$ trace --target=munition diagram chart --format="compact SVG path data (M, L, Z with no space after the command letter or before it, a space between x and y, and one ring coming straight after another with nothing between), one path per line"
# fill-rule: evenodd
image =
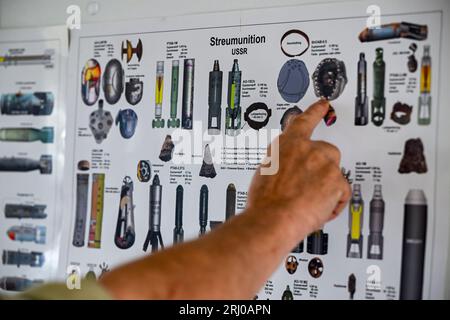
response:
M435 279L442 271L435 261L446 258L446 243L436 243L448 222L436 203L442 204L438 172L438 125L441 113L440 90L442 12L438 8L414 12L394 11L385 13L378 29L368 28L364 5L348 7L338 5L334 18L312 5L298 15L286 8L154 21L87 26L74 34L70 59L68 127L67 213L63 228L66 239L61 253L60 274L64 274L68 266L77 267L82 277L98 278L113 267L209 232L245 209L248 187L258 164L264 156L269 142L288 125L292 116L300 113L320 97L328 99L332 107L312 138L336 143L342 153L342 170L352 187L352 199L341 216L308 236L295 247L257 295L256 299L417 299L438 296ZM257 137L254 145L238 145L241 137ZM41 140L47 129L26 136Z
M0 289L1 293L22 291L35 284L54 279L58 269L59 238L62 213L59 209L59 187L63 168L59 159L64 159L64 141L61 134L64 127L64 110L63 75L67 53L67 32L62 28L46 28L35 30L16 30L0 31L0 205L0 249L2 253L2 260L0 266Z

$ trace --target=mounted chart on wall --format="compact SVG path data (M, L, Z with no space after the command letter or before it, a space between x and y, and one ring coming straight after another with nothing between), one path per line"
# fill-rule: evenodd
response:
M342 154L342 172L351 185L352 197L343 214L297 244L258 293L255 299L410 299L443 298L448 245L450 177L447 140L450 111L444 102L450 96L446 91L449 47L443 35L447 22L444 2L379 1L381 24L374 27L366 12L369 3L315 5L91 25L72 31L65 126L60 120L62 43L67 40L58 33L32 33L21 42L22 33L13 33L0 42L0 61L2 88L0 126L1 215L2 257L0 288L22 289L35 282L55 277L44 272L59 267L57 278L63 281L72 270L84 277L97 279L114 267L171 246L203 236L245 210L249 184L271 141L286 128L290 120L319 98L328 99L332 106L312 138L337 144ZM66 149L59 139L66 127ZM275 164L264 173L277 174Z
M320 6L220 14L172 20L90 26L75 34L70 89L74 124L68 132L74 166L71 173L72 200L65 230L73 237L68 243L65 264L78 266L83 274L94 272L98 277L107 269L176 243L199 237L244 210L250 181L272 138L284 128L292 115L300 113L319 97L330 100L332 107L313 138L331 141L341 149L343 170L352 186L352 198L346 211L336 220L310 235L296 247L258 294L259 299L394 299L430 297L435 256L437 252L433 238L442 231L437 223L447 211L439 210L437 203L438 122L440 113L439 94L442 12L437 9L411 13L385 6L380 28L367 28L365 7L336 5L336 10L321 11Z

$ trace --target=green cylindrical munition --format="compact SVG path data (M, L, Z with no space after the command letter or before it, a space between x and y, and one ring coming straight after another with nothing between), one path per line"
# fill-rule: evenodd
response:
M188 130L192 130L193 126L194 90L194 83L195 63L195 59L184 59L183 82L183 86L182 109L182 113L181 124L182 128Z
M376 126L380 126L383 124L385 117L385 105L386 101L384 93L385 89L385 63L383 59L383 48L376 48L376 56L375 60L373 64L374 80L374 88L372 104L372 121Z
M53 127L43 127L42 129L30 128L0 128L0 141L25 142L29 142L40 141L43 143L53 143L54 139L54 132Z
M180 125L180 119L177 118L177 111L178 97L179 75L179 60L173 60L172 63L172 67L171 90L171 99L170 118L168 121L168 127L171 128L178 128Z
M241 106L240 108L241 91L242 73L239 69L238 60L234 58L234 61L232 69L229 73L228 86L228 106L226 109L226 134L231 136L235 136L239 134L241 127Z

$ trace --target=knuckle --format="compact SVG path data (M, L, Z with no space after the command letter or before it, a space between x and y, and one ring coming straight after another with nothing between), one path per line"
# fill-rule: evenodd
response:
M346 181L343 181L346 192L346 195L349 200L351 198L351 194L352 192L350 184L345 180Z
M290 122L286 130L288 134L294 132L302 134L306 132L309 125L307 116L299 115L293 118Z
M325 150L327 154L331 155L332 157L340 159L341 157L341 152L338 147L333 144L330 143L325 141L318 141L319 145L321 145L324 150Z
M338 183L342 182L343 180L342 174L338 167L334 164L330 166L331 174L334 182L335 181Z
M290 123L291 124L302 123L304 120L304 115L302 114L299 114L292 116Z
M329 144L330 148L330 150L335 156L336 157L340 159L341 157L341 152L338 147L332 144Z
M351 190L350 185L346 179L340 175L337 180L339 189L342 191L342 197L346 200L348 200L351 196Z
M327 173L327 174L329 181L332 181L335 185L336 186L340 187L343 182L344 179L340 170L331 160L328 160Z
M288 134L292 132L293 131L295 131L298 126L299 118L301 117L297 116L293 116L289 121L287 126L285 130L282 132Z
M311 149L308 155L309 155L310 160L316 162L324 162L327 160L326 155L322 148L318 148L317 145L314 145Z

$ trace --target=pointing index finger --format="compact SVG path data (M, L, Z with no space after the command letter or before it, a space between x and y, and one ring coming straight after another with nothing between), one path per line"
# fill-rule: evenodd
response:
M299 115L294 118L289 124L287 130L286 130L288 134L292 134L294 132L299 135L305 138L310 138L314 130L322 119L327 113L329 109L329 103L327 100L321 99L310 106L306 111Z

